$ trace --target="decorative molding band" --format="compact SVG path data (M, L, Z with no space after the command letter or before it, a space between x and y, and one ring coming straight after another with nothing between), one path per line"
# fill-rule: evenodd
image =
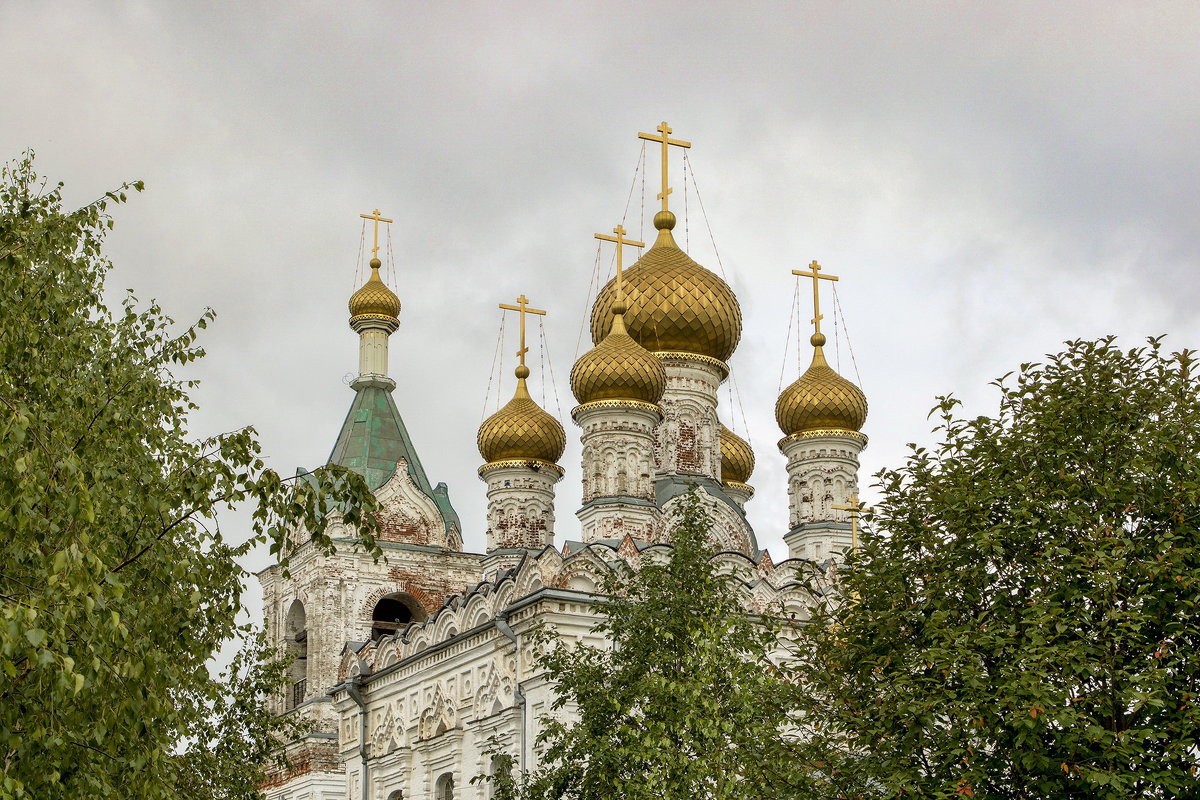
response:
M624 495L613 495L611 496L600 496L586 502L580 507L580 511L591 508L596 508L610 506L623 507L634 506L657 510L657 506L655 502L651 500Z
M399 327L399 322L397 318L381 314L367 313L356 315L350 318L350 325L356 332L360 332L365 328L383 328L389 335Z
M722 486L732 490L746 493L752 497L755 491L753 487L745 483L734 481L722 481Z
M719 372L721 381L728 377L729 369L727 363L716 358L700 354L677 351L652 351L652 354L662 360L671 360L675 359L693 362L713 367Z
M510 459L491 462L479 467L477 471L481 478L485 479L489 473L502 469L522 469L536 472L547 471L555 475L555 481L561 478L566 472L556 464L538 459Z
M353 390L358 391L367 388L373 387L382 389L389 392L393 391L396 387L396 381L384 375L374 374L368 374L366 375L360 375L351 381L350 385Z
M868 437L858 432L845 429L818 429L820 430L804 431L792 434L779 440L778 446L781 451L786 444L791 442L814 438L845 438L859 441L864 447L868 441Z
M790 529L784 536L785 541L792 537L809 533L829 533L833 532L850 534L853 525L848 521L827 520L823 521L803 522Z
M632 400L599 400L582 404L574 408L571 413L572 419L578 422L578 416L582 413L587 413L594 410L614 409L643 411L655 415L660 421L662 417L662 410L658 405L642 401Z

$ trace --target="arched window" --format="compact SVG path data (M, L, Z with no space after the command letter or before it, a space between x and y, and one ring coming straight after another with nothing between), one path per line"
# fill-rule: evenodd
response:
M486 789L486 799L490 800L495 797L497 789L497 783L509 777L504 774L508 768L508 760L494 754L490 759L488 767L488 777Z
M435 785L434 800L454 800L454 778L452 773L443 773L437 780Z
M293 657L291 668L291 683L288 689L287 708L292 708L305 701L307 693L307 664L308 634L305 608L301 600L297 599L292 602L286 615L284 636L286 649Z
M396 790L387 795L387 800L403 800L404 796L402 790Z
M391 635L412 621L423 621L425 614L419 603L410 595L403 593L393 593L382 598L378 601L372 613L371 638L377 640L385 636Z

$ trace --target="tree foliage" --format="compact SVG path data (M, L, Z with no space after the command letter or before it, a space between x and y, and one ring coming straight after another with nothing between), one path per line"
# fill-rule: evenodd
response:
M215 315L206 310L196 323L178 329L156 303L141 304L130 294L116 312L106 308L101 294L111 265L100 249L112 221L106 211L143 185L128 184L77 211L64 211L59 186L39 181L29 156L3 170L0 192L0 555L0 798L254 797L256 775L280 723L262 710L265 698L279 687L282 671L257 641L235 661L224 681L211 677L207 664L224 641L248 632L237 620L245 574L234 560L265 539L280 552L288 528L302 523L325 548L328 513L335 504L348 523L362 527L365 546L373 547L373 499L359 476L330 468L290 481L264 467L252 428L195 441L187 432L191 384L174 373L203 354L196 337ZM230 542L217 525L217 512L245 500L254 504L249 540Z
M748 618L739 602L734 577L719 571L705 537L710 524L695 493L684 498L669 557L660 562L644 560L636 571L613 577L602 589L609 597L604 606L605 617L594 631L605 636L612 647L564 643L550 631L542 632L540 663L556 691L555 708L571 710L569 723L548 717L538 740L544 766L522 779L501 768L495 786L498 800L660 800L667 798L728 800L778 796L789 766L782 759L787 714L785 693L769 658L776 646L778 629L771 620Z
M1196 797L1200 716L1200 402L1191 353L1167 354L1160 339L1125 352L1111 339L1069 342L1065 351L999 380L1000 404L995 417L959 418L954 398L940 399L940 444L931 450L915 447L903 467L879 473L882 498L872 517L879 535L864 534L862 549L843 572L844 605L822 609L797 663L797 702L811 726L810 742L830 757L826 797Z

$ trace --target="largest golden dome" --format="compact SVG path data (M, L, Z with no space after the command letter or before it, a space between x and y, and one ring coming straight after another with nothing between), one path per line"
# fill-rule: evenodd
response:
M699 354L725 361L731 356L739 340L741 331L741 310L735 295L723 280L694 261L678 247L671 233L675 223L675 214L663 211L655 216L654 223L659 232L657 241L624 275L624 295L630 309L624 320L628 334L644 348L652 352L675 351ZM598 344L607 333L616 295L615 278L601 290L592 309L591 330L593 342Z
M348 306L352 321L356 318L374 318L383 317L396 320L400 312L401 304L396 294L385 285L379 274L381 263L377 258L370 261L371 274L367 282L351 296Z
M477 442L480 453L488 463L511 460L548 462L554 465L562 455L566 442L565 432L561 424L552 416L538 406L529 395L525 379L529 373L528 367L520 366L517 370L518 384L513 399L483 422L478 431Z
M800 378L782 392L776 404L776 416L778 424L785 435L823 430L859 431L865 422L867 414L867 401L861 389L834 371L827 363L823 354L824 335L817 333L811 338L815 349L811 365Z
M603 400L630 400L656 404L661 398L666 386L666 374L660 361L628 335L623 320L626 310L622 304L612 316L611 330L597 346L579 358L572 369L570 381L573 392L580 404Z

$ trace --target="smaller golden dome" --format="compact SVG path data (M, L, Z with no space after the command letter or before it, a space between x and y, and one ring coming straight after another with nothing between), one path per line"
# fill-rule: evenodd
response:
M566 442L565 431L557 420L537 405L529 395L525 379L528 375L528 369L522 366L517 368L518 384L513 399L483 422L478 431L477 442L480 453L487 462L514 460L535 460L555 464L562 455Z
M785 435L820 430L832 430L859 431L865 422L868 408L865 396L859 388L832 369L825 360L822 347L826 338L819 333L813 335L811 341L815 348L811 365L799 379L785 389L777 400L776 409L777 422Z
M753 472L755 461L754 454L748 442L734 433L721 423L719 429L719 442L720 446L722 482L748 483L749 478Z
M666 373L660 361L628 335L623 322L624 309L616 305L608 335L597 345L578 359L571 372L570 381L573 392L580 404L603 400L632 400L655 404L660 400L665 389Z
M348 306L352 319L371 316L388 318L398 321L401 305L397 295L384 284L379 273L381 263L377 258L370 261L371 274L367 282L351 296Z

